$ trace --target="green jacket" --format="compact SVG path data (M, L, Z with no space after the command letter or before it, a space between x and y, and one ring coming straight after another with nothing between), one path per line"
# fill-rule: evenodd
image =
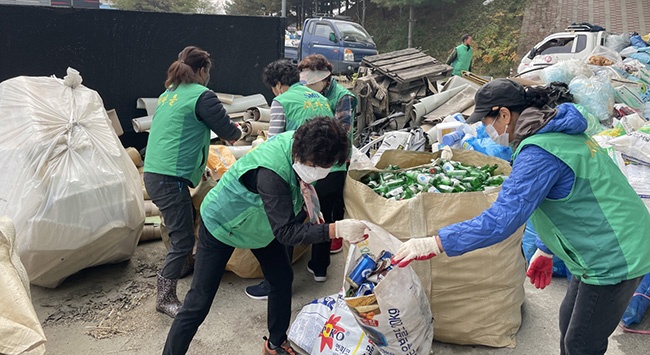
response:
M469 71L471 67L473 51L471 47L464 44L461 44L455 48L456 54L456 59L450 64L453 68L452 75L461 76L463 70Z
M148 140L144 168L145 172L178 177L188 180L193 188L198 185L206 165L209 151L210 133L209 127L199 120L195 113L196 102L202 93L210 89L198 84L183 84L174 89L169 89L160 95L152 123Z
M572 189L568 196L557 200L545 199L532 215L531 220L542 242L565 263L572 274L586 284L599 285L611 285L650 273L650 214L625 177L608 155L593 139L586 135L571 135L560 133L544 133L534 135L523 140L514 155L515 159L520 150L527 145L537 145L563 161L575 173L575 181Z
M240 181L241 176L251 170L263 167L273 171L289 184L293 203L294 214L298 214L304 203L300 190L296 175L292 167L292 157L293 131L288 131L280 134L261 144L238 160L223 176L217 184L207 195L201 205L200 211L202 219L208 231L217 239L225 244L238 248L255 249L265 247L273 240L274 236L263 205L263 201L258 194L249 191Z
M308 120L318 116L325 116L332 117L332 110L327 99L319 93L299 83L291 85L287 91L274 98L283 106L285 114L285 131L297 130L302 124Z
M349 96L352 98L350 136L350 144L352 144L354 123L355 110L358 102L355 95L341 85L334 79L332 77L330 86L327 91L325 96L327 99L334 115L336 114L336 108L339 100L345 96ZM347 163L342 165L333 165L331 172L342 171L347 171Z

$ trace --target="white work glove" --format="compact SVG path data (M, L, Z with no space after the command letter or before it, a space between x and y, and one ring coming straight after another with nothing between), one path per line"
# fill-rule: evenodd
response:
M341 238L347 241L352 244L355 244L363 241L368 238L368 234L365 232L368 228L366 224L361 221L353 219L343 219L345 220L335 221L335 233L337 238Z
M411 239L403 243L392 259L392 264L401 267L406 267L412 260L425 260L430 259L441 253L441 251L437 243L435 235L434 237L417 238Z

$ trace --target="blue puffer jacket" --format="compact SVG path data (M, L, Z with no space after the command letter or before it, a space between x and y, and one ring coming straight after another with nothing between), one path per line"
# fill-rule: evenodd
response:
M448 256L456 256L503 241L525 223L545 198L557 199L565 197L571 192L575 176L572 170L558 158L538 146L528 145L521 150L514 164L510 177L504 183L497 199L491 207L475 218L439 229L439 236L444 250ZM572 104L563 104L557 107L555 116L535 134L541 134L549 132L559 132L569 134L583 134L587 128L587 121ZM549 253L551 252L538 240L538 247ZM525 119L525 110L519 119Z

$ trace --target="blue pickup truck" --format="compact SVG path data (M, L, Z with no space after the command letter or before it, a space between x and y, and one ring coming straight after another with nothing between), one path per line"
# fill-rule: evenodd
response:
M289 42L285 41L285 57L299 61L303 58L312 54L322 54L334 66L334 74L349 75L354 73L358 68L363 57L377 54L377 48L371 37L362 26L354 22L340 19L321 17L323 18L310 18L305 20L301 37L296 46L292 46Z

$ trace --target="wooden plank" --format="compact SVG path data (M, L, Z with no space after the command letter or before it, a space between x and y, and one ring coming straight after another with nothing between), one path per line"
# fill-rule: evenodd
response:
M404 61L408 61L424 57L429 57L429 56L423 53L419 52L420 53L415 53L403 56L393 58L385 59L380 60L372 62L372 66L379 67L392 64L394 63L398 63Z
M380 54L372 56L367 56L363 58L363 61L366 62L371 63L380 60L394 58L406 55L412 54L417 52L421 52L421 51L411 48L391 52L384 54Z
M442 78L447 71L448 71L448 67L444 64L440 64L432 67L427 67L419 69L404 73L399 77L404 81L411 81L425 77L426 75L430 80L432 76L439 76Z
M434 66L438 64L432 58L427 56L423 58L416 60L389 65L384 66L376 69L380 71L391 72L397 72L402 71L406 69L425 66Z

